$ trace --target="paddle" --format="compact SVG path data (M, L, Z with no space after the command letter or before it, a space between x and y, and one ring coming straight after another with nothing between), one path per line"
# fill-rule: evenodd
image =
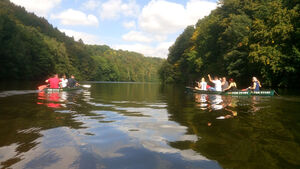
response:
M38 90L41 91L45 89L46 87L47 89L47 85L40 85L39 87L38 85Z
M47 85L40 85L39 87L38 85L38 90L41 91L48 87ZM86 84L84 85L80 85L80 87L85 88L89 88L92 86L87 84Z
M87 84L86 84L84 85L80 85L80 87L86 88L90 88L92 86Z

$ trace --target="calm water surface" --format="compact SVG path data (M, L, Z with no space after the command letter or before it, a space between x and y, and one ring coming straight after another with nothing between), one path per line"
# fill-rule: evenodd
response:
M157 84L133 83L92 83L91 89L70 92L50 93L38 93L33 86L1 86L0 95L0 168L78 168L89 169L98 168L121 169L186 169L200 168L207 169L230 168L237 169L251 169L262 168L266 169L293 168L300 168L300 95L292 93L274 97L238 97L211 95L205 95L186 93L183 87L169 86L164 86Z

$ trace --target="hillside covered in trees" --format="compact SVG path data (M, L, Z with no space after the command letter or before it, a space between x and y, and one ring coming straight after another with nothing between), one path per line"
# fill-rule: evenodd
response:
M61 32L48 23L46 19L38 17L32 13L28 13L25 9L15 5L6 0L0 0L0 80L42 80L54 73L65 74L69 75L74 74L79 80L124 81L158 81L158 76L157 72L163 60L158 58L145 57L141 54L119 50L114 50L105 45L85 45L81 40L77 41Z
M195 26L189 26L184 31L177 39L175 43L169 49L169 55L160 70L160 78L165 82L175 82L190 83L202 77L207 78L208 73L214 75L225 76L235 78L238 83L242 85L249 85L252 76L258 76L265 86L282 86L280 87L300 86L300 25L299 11L300 7L299 0L220 0L218 8L213 11L210 15L198 21Z

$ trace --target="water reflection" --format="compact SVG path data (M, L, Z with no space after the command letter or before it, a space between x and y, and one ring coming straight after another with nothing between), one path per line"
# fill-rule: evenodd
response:
M196 168L208 166L212 168L221 168L217 163L208 159L192 149L181 149L173 147L170 143L177 141L189 142L193 143L197 142L199 138L195 135L188 132L188 127L171 120L168 112L166 103L157 99L158 92L152 92L160 88L151 86L151 90L143 85L139 85L135 87L124 84L127 91L123 93L119 93L120 97L115 94L110 98L110 91L114 91L113 85L108 88L103 86L99 88L89 90L85 90L79 93L69 92L40 93L36 94L36 105L30 104L29 99L25 103L42 111L37 115L35 111L29 111L36 116L46 116L48 118L37 118L31 119L27 118L25 119L33 122L28 126L22 126L17 130L18 134L23 134L31 139L26 142L17 138L10 138L10 143L0 147L0 167L23 168L134 168ZM119 91L123 88L118 85L115 85ZM8 152L6 155L2 155L4 151ZM21 121L15 119L16 124ZM27 110L24 114L28 115ZM18 144L21 140L22 144ZM19 149L23 146L27 147Z
M54 108L58 108L62 107L62 102L64 102L66 97L66 92L55 92L51 93L39 92L38 95L38 100L37 104L43 104L47 106L48 107Z
M141 84L93 84L92 88L78 92L38 93L0 97L0 135L0 168L130 168L134 169L147 168L268 168L292 168L299 165L298 125L299 117L294 108L299 108L299 101L290 100L274 99L267 97L238 97L214 95L189 95L176 87ZM260 163L262 158L265 163ZM287 106L282 106L283 102Z
M39 105L45 105L50 108L60 108L67 107L67 105L74 104L76 104L76 97L77 99L79 95L83 91L79 90L78 91L64 92L66 91L52 92L43 92L45 91L38 92L37 103Z
M196 106L200 108L202 110L208 110L209 112L214 111L222 110L222 109L226 111L227 113L221 116L217 116L216 119L226 119L235 117L238 114L236 110L238 99L238 97L226 96L217 95L213 95L201 94L196 93L194 94ZM212 122L208 122L209 127L211 123ZM253 107L255 107L254 105L253 103Z
M54 153L54 149L51 148L63 143L68 143L62 138L66 138L66 135L59 135L61 128L58 127L68 126L68 128L78 129L81 128L81 124L72 119L72 114L63 114L53 111L53 110L65 107L60 105L65 102L65 97L63 93L54 95L37 93L37 90L33 93L32 91L30 96L29 93L24 91L22 93L6 95L5 98L0 99L0 127L1 125L0 133L1 137L0 142L0 168L42 168L51 166L55 161L66 161L56 154L59 153ZM67 149L67 144L65 144L59 148L59 151L63 151ZM47 106L36 105L34 104L41 102ZM5 93L13 93L11 92L2 92Z
M99 150L97 154L103 158L121 157L125 158L127 154L117 153L126 148L143 149L152 152L167 154L176 154L181 158L188 161L192 160L200 164L202 160L204 163L211 161L191 149L181 150L173 147L169 145L169 142L176 141L184 141L195 142L199 139L195 135L187 134L187 127L179 125L177 122L170 121L168 112L167 112L165 103L150 103L135 101L113 101L108 104L94 102L96 98L91 98L91 94L86 91L84 95L84 100L90 105L95 106L96 109L99 107L107 110L95 110L90 112L94 114L93 116L94 122L89 119L85 120L84 124L96 124L95 121L101 119L99 122L103 125L97 125L97 129L103 128L108 125L110 126L110 130L105 127L105 130L109 130L111 133L118 133L117 140L113 139L104 139L103 145L98 141L103 139L102 134L96 133L96 137L88 138L89 142L94 142L95 138L101 146L96 146ZM107 144L104 152L102 146L108 143L109 141L113 146L109 150ZM124 148L124 144L120 144L120 139L123 141L128 140L127 144ZM219 166L215 163L209 162L212 165L216 167ZM93 128L90 132L95 132ZM99 116L99 118L95 117Z

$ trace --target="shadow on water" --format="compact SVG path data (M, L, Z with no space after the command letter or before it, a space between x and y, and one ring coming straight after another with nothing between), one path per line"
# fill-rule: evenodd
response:
M0 167L5 168L128 168L136 169L147 168L251 168L299 168L299 141L299 110L300 97L287 95L278 97L239 97L185 93L182 86L162 85L150 83L93 83L90 89L68 92L47 93L25 90L19 90L13 94L15 89L11 88L7 91L0 92Z

